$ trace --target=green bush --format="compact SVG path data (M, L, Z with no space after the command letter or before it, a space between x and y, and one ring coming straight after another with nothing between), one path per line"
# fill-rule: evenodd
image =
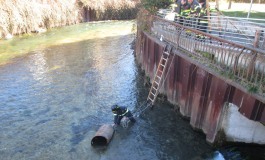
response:
M154 13L159 9L162 8L166 8L170 6L174 1L172 0L142 0L141 2L144 8L149 11L149 12Z

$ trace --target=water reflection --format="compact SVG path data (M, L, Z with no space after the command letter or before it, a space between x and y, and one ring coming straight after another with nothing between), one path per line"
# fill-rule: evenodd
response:
M29 56L30 60L30 62L28 62L32 65L28 65L29 69L30 73L31 72L34 79L34 80L38 81L42 81L39 83L50 83L52 81L48 75L47 73L49 70L49 68L48 68L45 56L45 53L44 53L40 51L38 52L33 54Z

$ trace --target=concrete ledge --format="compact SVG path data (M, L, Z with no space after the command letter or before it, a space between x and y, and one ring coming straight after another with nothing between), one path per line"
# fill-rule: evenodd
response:
M253 143L265 145L265 126L259 122L254 121L250 120L240 113L237 106L231 103L230 103L223 109L225 109L222 123L221 127L225 133L226 137L226 140L232 142L238 142Z

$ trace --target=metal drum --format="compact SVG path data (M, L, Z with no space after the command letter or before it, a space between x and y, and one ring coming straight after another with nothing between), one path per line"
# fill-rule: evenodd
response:
M114 133L114 129L112 125L108 124L105 124L101 126L98 130L93 138L92 137L91 144L93 146L104 146L108 144L112 138L112 137Z

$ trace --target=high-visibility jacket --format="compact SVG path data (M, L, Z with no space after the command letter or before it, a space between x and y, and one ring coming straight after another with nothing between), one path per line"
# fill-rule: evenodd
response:
M201 6L197 0L193 0L193 1L190 5L190 14L192 14L199 15L201 10Z
M184 16L188 16L190 12L190 4L186 1L188 0L181 0L179 1L184 1L183 5L181 2L181 15Z
M181 15L184 16L188 16L189 15L191 10L189 9L184 9L186 10L182 10Z
M200 3L201 7L200 16L201 17L207 16L206 1L205 0L201 0Z

